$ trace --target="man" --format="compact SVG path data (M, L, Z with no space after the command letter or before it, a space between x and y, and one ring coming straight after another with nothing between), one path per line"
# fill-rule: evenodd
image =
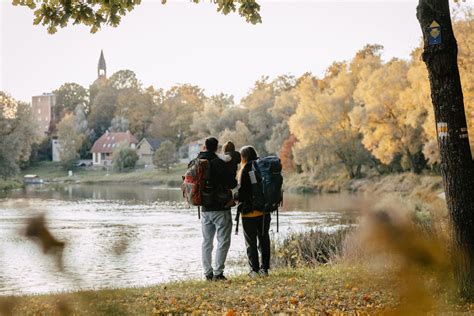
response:
M203 236L202 251L202 263L206 280L226 280L224 274L225 262L231 241L232 223L231 208L225 205L230 201L219 201L215 197L211 203L202 207L202 232ZM216 154L218 147L218 140L214 137L210 137L205 140L205 151L199 153L198 158L208 160L210 164L210 179L211 185L214 191L212 196L217 196L217 193L235 188L238 183L226 165ZM212 259L213 241L216 234L217 236L217 246L216 250L214 268L212 266Z

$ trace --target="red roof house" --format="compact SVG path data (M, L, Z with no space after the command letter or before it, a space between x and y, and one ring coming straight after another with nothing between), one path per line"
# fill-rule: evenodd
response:
M125 132L109 132L107 131L95 142L91 149L91 152L93 156L93 165L107 165L111 164L113 151L122 143L127 143L130 147L134 149L138 143L138 141L129 131Z

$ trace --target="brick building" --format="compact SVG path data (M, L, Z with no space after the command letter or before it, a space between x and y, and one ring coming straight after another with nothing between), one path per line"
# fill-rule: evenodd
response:
M32 96L32 114L35 119L37 123L37 133L41 138L47 136L49 131L50 126L52 119L52 111L54 106L56 102L56 98L54 94L50 93L44 93L43 95L37 96Z

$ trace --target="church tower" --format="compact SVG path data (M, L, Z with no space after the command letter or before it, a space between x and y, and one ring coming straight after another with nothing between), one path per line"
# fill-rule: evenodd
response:
M103 50L101 50L101 52L98 64L98 79L106 78L106 64L103 52Z

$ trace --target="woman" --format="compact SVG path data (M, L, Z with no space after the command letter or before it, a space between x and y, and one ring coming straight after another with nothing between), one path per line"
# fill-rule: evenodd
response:
M249 172L251 172L253 162L258 159L257 151L251 146L245 146L240 150L241 158L241 169L238 177L239 187L236 197L239 203L238 211L242 216L242 223L247 250L248 261L251 269L249 276L252 278L259 276L268 276L268 271L270 267L270 242L269 231L271 218L270 214L266 214L261 210L256 208L252 196L252 182ZM259 262L259 249L261 256L261 265Z

